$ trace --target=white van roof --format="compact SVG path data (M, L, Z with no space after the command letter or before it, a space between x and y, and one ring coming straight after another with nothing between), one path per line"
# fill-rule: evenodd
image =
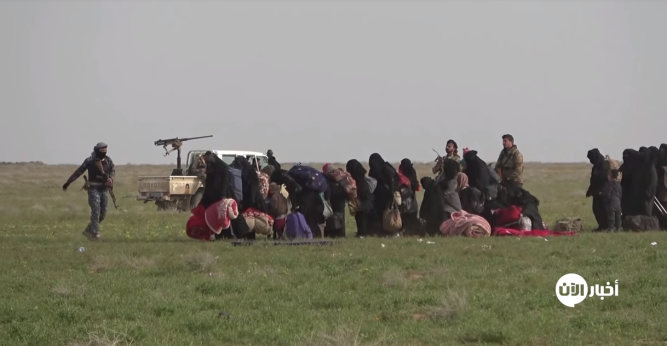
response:
M214 152L218 155L241 155L245 156L249 155L258 156L266 156L264 153L252 151L232 150L212 150L212 152Z
M203 153L207 151L211 151L217 155L241 155L246 156L250 155L262 157L266 157L266 154L259 152L252 151L234 150L217 150L205 149L202 149L198 150L190 150L189 152Z

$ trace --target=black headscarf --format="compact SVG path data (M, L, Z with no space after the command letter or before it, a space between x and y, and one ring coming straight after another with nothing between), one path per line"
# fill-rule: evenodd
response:
M399 167L403 175L407 177L410 181L412 190L416 192L419 188L419 183L416 172L410 159L405 158L401 162Z
M373 153L369 158L369 163L370 169L368 173L369 176L377 180L379 184L383 184L387 186L392 193L397 190L398 178L398 174L392 165L387 162L377 153Z
M491 180L488 167L485 161L480 158L476 150L470 150L463 155L463 159L465 160L465 173L468 177L470 187L476 188L488 196L490 195L489 186L491 184Z
M384 159L377 153L373 153L369 158L369 165L370 169L368 173L369 176L379 181L384 181L383 172L384 174Z
M357 159L352 159L347 162L346 166L346 170L355 181L357 189L357 195L361 198L366 198L371 195L369 187L365 179L366 170L363 166Z
M215 154L209 153L205 153L206 172L206 176L203 195L201 201L202 205L206 208L228 196L230 191L229 178L229 166Z

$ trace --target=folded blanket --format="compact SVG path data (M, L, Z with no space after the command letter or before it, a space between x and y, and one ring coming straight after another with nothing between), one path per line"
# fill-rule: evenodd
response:
M211 205L205 210L205 219L206 223L215 234L220 234L223 229L229 229L232 219L236 219L239 213L237 204L234 199L223 199Z
M478 215L468 213L462 210L451 214L451 218L443 222L440 227L440 232L446 236L458 236L462 235L468 237L486 237L491 235L491 226L484 218Z

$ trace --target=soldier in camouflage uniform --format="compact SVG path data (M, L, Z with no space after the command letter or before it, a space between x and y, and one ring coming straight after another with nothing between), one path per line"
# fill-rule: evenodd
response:
M461 158L458 154L458 148L457 143L451 139L447 141L446 149L446 157L439 157L436 159L436 163L432 170L433 174L439 175L442 171L443 163L444 159L451 159L459 163L460 168L462 164Z
M98 240L100 223L104 220L107 212L108 202L108 188L113 186L113 180L115 176L115 167L113 161L107 155L107 145L101 142L94 146L94 150L90 157L86 158L83 163L79 166L62 187L65 192L70 184L82 175L86 171L88 171L89 181L88 196L88 200L91 210L91 215L90 222L82 234L90 240Z
M501 186L508 190L513 187L523 187L523 181L522 176L524 167L523 162L523 157L514 143L514 139L512 135L507 134L502 136L503 142L503 148L496 162L494 170L497 172L501 179Z

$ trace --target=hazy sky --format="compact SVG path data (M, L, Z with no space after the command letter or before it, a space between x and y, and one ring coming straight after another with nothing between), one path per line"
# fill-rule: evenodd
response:
M375 151L394 162L406 157L418 161L434 159L433 148L443 153L447 138L479 151L481 158L494 162L501 148L501 134L512 133L526 161L586 161L586 152L594 147L619 159L624 148L667 143L667 1L579 1L460 1L360 1L316 2L202 1L198 2L0 1L0 132L3 144L0 161L43 161L47 163L81 163L98 140L109 143L109 155L118 163L175 163L175 156L163 157L164 150L152 143L161 138L215 135L209 139L187 142L183 150L204 149L273 150L279 161L344 161L355 158L365 161Z

